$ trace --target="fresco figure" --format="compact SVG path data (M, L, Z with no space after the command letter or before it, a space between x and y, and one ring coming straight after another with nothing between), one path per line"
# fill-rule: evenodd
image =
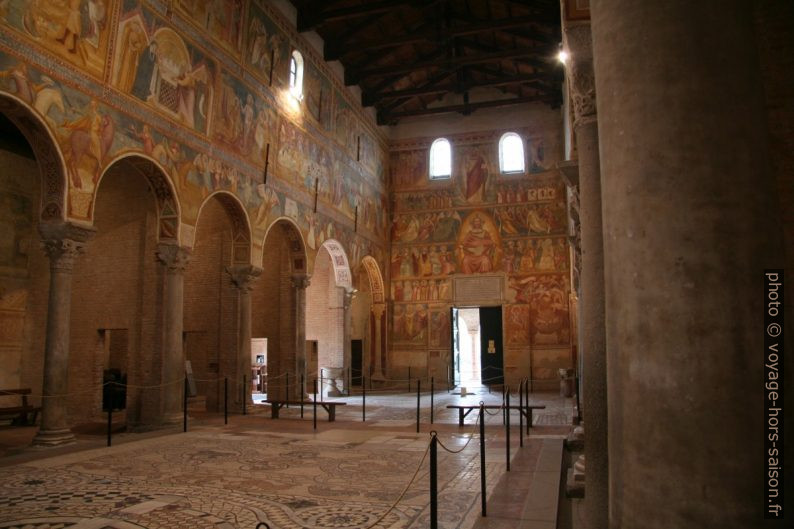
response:
M482 192L488 173L487 166L484 158L479 150L474 150L469 153L466 163L466 177L465 198L470 201L482 202Z
M462 270L464 274L483 273L491 272L493 268L494 251L496 244L491 237L490 233L483 228L483 222L481 217L477 213L472 220L470 229L461 242L459 247L463 255L462 260Z

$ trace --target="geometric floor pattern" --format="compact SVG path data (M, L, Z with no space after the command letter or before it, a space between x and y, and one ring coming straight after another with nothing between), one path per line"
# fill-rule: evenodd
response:
M311 431L311 421L285 418L277 421L261 418L269 428L259 428L251 419L236 426L200 426L186 433L175 433L105 448L80 451L53 458L45 458L0 468L0 529L54 529L205 528L210 529L253 528L265 521L272 529L337 528L423 529L429 527L428 431L418 434L398 426L410 410L398 398L396 406L372 404L373 422L369 427L346 422L342 412L335 423L324 423L318 433ZM479 514L479 442L476 438L458 454L438 450L439 526L447 529L471 527ZM486 434L487 455L486 476L491 487L504 471L504 440L500 417L490 417ZM472 425L458 432L450 424L438 437L452 450L465 446ZM277 431L279 425L290 425L290 431ZM441 413L452 424L457 416ZM373 417L379 412L383 426ZM416 472L410 487L404 489Z

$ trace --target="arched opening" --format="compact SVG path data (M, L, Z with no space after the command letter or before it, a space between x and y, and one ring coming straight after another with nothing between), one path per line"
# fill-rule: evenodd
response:
M386 334L385 330L386 320L386 309L383 280L377 261L371 256L365 256L362 260L356 276L357 291L352 301L352 314L351 337L352 341L361 340L362 355L361 364L361 374L374 380L383 380L386 363ZM358 367L357 357L354 344L351 348L351 365L353 386L357 385L356 371Z
M240 354L247 338L240 336L241 309L240 304L240 291L248 288L255 275L250 266L250 232L244 210L233 195L221 191L208 197L199 212L191 259L185 273L185 299L183 341L186 359L190 364L196 383L196 406L212 411L222 410L224 403L224 379L228 379L230 409L241 409L244 389L250 381L250 358L241 363Z
M252 353L260 375L259 399L285 399L288 395L287 384L289 381L289 394L292 400L302 395L298 389L301 374L306 375L305 338L305 290L307 286L306 257L305 245L298 229L291 219L282 218L276 220L267 231L263 246L263 270L260 278L254 285L251 293L252 319ZM304 388L311 391L312 378L304 377Z
M30 108L10 97L1 95L0 104L0 170L0 353L4 361L0 373L0 388L30 388L33 395L41 395L47 314L49 275L49 262L44 252L39 249L39 221L61 219L63 208L63 168L54 144L49 143L46 129ZM5 397L0 400L4 406L19 406L18 397ZM31 403L38 405L38 399L31 399ZM42 178L30 177L41 173Z
M121 157L110 164L99 180L92 210L96 233L86 246L84 256L74 262L69 372L69 387L74 396L69 399L70 414L75 421L102 420L103 408L109 405L126 409L116 416L134 428L146 428L159 424L161 408L162 357L161 346L162 275L155 257L160 242L176 242L179 218L175 196L164 172L152 161L140 156ZM127 384L126 391L103 395L102 384L111 381ZM166 212L162 223L160 212Z

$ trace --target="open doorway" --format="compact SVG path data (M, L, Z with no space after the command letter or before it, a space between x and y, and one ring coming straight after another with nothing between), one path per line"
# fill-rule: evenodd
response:
M500 385L504 383L502 333L502 307L486 307L456 308L452 307L452 371L455 385L469 389L484 386Z
M252 391L252 401L255 403L261 403L267 400L267 345L268 339L265 337L251 339Z

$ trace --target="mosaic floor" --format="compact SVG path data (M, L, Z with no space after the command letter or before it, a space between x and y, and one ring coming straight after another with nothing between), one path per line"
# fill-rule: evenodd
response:
M312 431L309 413L303 421L288 418L300 412L291 409L277 421L263 418L264 409L248 417L233 417L229 426L209 425L195 426L187 433L178 433L131 441L135 434L122 434L118 446L79 451L56 457L41 458L0 468L0 528L50 529L205 528L254 528L263 521L273 528L358 528L423 529L429 526L428 461L425 457L430 425L423 425L423 432L415 435L404 423L414 424L415 410L407 407L411 399L406 396L373 397L371 423L353 422L361 413L351 400L333 423L323 422L317 433ZM439 514L440 528L471 528L479 514L479 450L477 438L456 455L439 449ZM490 490L504 472L504 437L499 415L487 420L487 478ZM456 414L439 407L439 438L453 451L465 446L474 425L458 430ZM548 420L536 414L536 424L566 416L570 401L550 399ZM543 442L543 427L537 427L523 451ZM453 396L440 396L439 406ZM412 486L404 489L416 472Z

